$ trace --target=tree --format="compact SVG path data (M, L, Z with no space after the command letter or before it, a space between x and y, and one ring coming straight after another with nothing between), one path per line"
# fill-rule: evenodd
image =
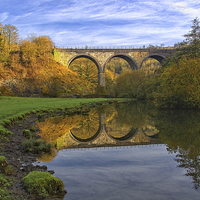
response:
M171 64L166 68L164 70L160 75L154 78L155 79L156 87L153 92L154 100L159 107L168 108L200 108L200 91L199 87L200 77L200 58L189 58L186 56L178 60L177 63Z
M192 22L191 31L187 34L184 35L186 40L179 44L175 54L172 56L167 58L164 63L163 67L158 75L154 77L154 81L153 91L152 95L156 104L160 107L167 108L200 108L200 88L199 90L200 75L200 22L198 18L195 18Z
M192 20L193 25L191 26L192 30L187 34L184 35L184 37L185 37L188 44L192 44L196 42L198 40L200 40L200 22L198 18L196 18Z
M146 76L143 70L135 70L133 71L126 71L118 76L117 75L116 82L115 93L117 97L138 98L139 99L145 98L144 97L144 85L146 80Z
M192 20L191 32L190 30L189 33L185 34L184 37L186 38L183 42L173 45L175 46L177 51L173 57L172 58L173 61L178 61L176 60L181 59L182 56L195 57L200 57L200 22L198 18L196 18Z
M49 57L51 55L52 55L53 50L54 46L54 44L49 37L45 36L38 36L40 37L33 38L33 41L32 42L36 44L37 48L37 55L38 57L42 56Z
M19 40L18 30L15 26L9 25L5 25L3 28L3 33L5 37L6 41L6 44L8 44L9 48L10 51L15 50L16 50L16 48L18 45L18 38Z
M18 31L16 27L11 25L7 25L3 26L0 22L0 61L4 63L4 65L10 65L10 53L14 51L18 50Z
M25 40L21 41L20 49L21 51L21 56L22 62L26 63L27 66L32 65L36 62L36 50L37 52L36 44L27 40Z
M186 44L188 45L187 48L189 50L189 54L193 57L200 57L200 22L198 18L196 18L192 20L192 24L193 23L191 27L192 29L189 33L184 35L184 36L186 39Z
M92 83L93 83L97 84L98 80L98 75L97 77L98 71L98 70L94 62L86 58L79 58L75 60L74 60L70 66L69 67L70 69L76 73L82 78Z

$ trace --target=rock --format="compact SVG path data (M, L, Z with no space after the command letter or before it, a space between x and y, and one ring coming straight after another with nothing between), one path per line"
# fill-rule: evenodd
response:
M25 171L23 167L20 168L21 171Z
M54 174L55 173L54 170L49 170L47 171L51 174Z

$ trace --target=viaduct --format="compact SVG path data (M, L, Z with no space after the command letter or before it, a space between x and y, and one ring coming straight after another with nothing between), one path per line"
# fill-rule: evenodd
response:
M174 53L174 48L141 48L137 49L131 48L127 49L125 48L121 49L113 48L108 49L98 48L99 49L95 48L90 49L86 47L86 48L79 49L81 48L54 48L61 53L62 59L66 62L68 67L69 67L71 63L75 60L79 58L85 58L89 59L94 62L97 67L98 71L98 84L102 86L105 86L105 69L106 65L111 59L116 57L121 58L127 61L132 69L135 70L140 69L143 63L146 59L151 58L156 59L161 65L166 56Z

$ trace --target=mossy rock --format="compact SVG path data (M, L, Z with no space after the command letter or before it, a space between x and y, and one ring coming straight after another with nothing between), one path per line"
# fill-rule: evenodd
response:
M0 156L0 173L5 173L5 169L8 165L8 164L4 156Z
M7 175L15 174L15 172L13 168L9 166L4 156L0 156L0 173Z
M22 180L23 184L26 189L30 194L34 194L41 197L44 196L48 196L63 193L63 192L66 193L66 191L64 189L64 185L63 181L58 178L53 176L48 172L31 171L27 176L25 176Z

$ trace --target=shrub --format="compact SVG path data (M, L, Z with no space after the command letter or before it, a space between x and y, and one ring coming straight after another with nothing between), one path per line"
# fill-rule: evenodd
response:
M96 90L98 97L105 97L103 96L107 95L106 88L104 86L98 85Z
M199 85L200 79L200 58L192 58L182 57L177 63L169 65L158 77L157 86L156 85L156 90L154 93L154 98L156 103L159 107L168 108L200 108L200 89Z
M64 189L64 185L63 181L51 175L51 174L47 172L43 172L33 171L23 178L22 181L26 189L29 193L34 194L38 196L48 196L52 194L57 194L63 191Z
M6 178L4 175L0 174L0 199L3 200L14 200L15 198L11 196L10 192L9 192L6 190L10 188L11 186L12 188L13 183L12 183L11 179Z
M35 153L50 152L51 150L51 145L52 147L51 143L42 142L41 140L34 139L30 139L25 141L22 143L22 145L25 151L29 151Z
M1 125L0 126L0 139L4 140L9 141L8 137L13 134L11 131L9 131L6 129Z
M37 115L38 117L38 121L40 122L44 122L45 120L45 115L43 114L39 114Z
M30 126L30 131L35 132L36 132L36 129L33 125L31 128Z
M6 175L10 175L15 173L13 168L9 166L7 162L5 157L4 156L0 156L0 173L2 173Z
M10 166L8 165L5 169L5 175L8 175L15 174L15 173L14 169Z
M0 96L15 96L13 92L7 87L5 86L1 86L0 89Z
M0 156L0 173L4 173L5 172L5 168L9 165L8 164L4 156Z
M23 136L26 136L24 137L30 138L30 130L26 129L24 129L23 132Z
M145 91L144 93L145 82L147 78L143 70L135 70L133 71L126 71L121 74L116 78L116 82L115 93L116 97L134 98L141 99L145 98Z
M37 136L35 132L31 134L30 135L30 139L36 139Z

